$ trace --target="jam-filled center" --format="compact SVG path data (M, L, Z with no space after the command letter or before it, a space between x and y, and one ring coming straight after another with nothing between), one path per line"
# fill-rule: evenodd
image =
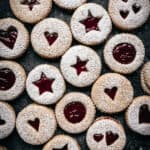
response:
M145 104L140 107L139 116L139 123L150 123L150 113L149 106L146 104Z
M40 95L46 92L50 92L53 93L52 85L55 79L51 78L52 79L48 78L47 77L43 72L42 72L41 76L39 80L33 82L33 84L39 88L39 91Z
M64 109L64 114L67 120L72 123L78 123L83 120L86 114L86 109L84 105L80 102L72 102L68 104L67 104Z
M136 55L136 51L134 46L128 43L120 43L122 44L118 44L113 50L113 56L116 60L122 64L130 64L134 59Z
M101 18L102 17L94 17L89 9L88 14L88 15L86 19L80 21L80 23L81 23L85 26L86 30L86 32L89 32L93 30L97 30L98 32L99 29L98 24Z
M53 33L49 33L47 30L45 33L44 31L44 34L50 46L56 41L58 37L58 33L54 32Z
M0 90L4 90L3 91L10 89L14 84L16 80L15 74L12 72L13 71L7 68L1 68L0 71Z
M102 134L94 134L93 137L96 142L100 142L104 137L104 135Z
M6 30L8 31L0 30L0 42L1 42L7 46L8 48L13 49L15 43L17 38L18 33L17 29L13 26L11 26Z
M40 122L39 118L35 118L35 120L29 120L28 122L37 132L39 129Z
M107 131L106 134L106 141L107 145L112 145L119 137L120 136L116 133L111 132L113 131Z
M39 5L41 3L37 0L24 0L20 3L23 5L28 5L28 6L30 10L31 12L34 6L35 5Z
M110 89L106 88L104 91L113 101L116 95L117 89L117 87L114 87Z

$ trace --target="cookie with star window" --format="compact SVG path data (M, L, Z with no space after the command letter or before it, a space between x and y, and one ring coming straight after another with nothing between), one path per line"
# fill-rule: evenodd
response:
M68 49L71 45L72 41L72 35L69 27L66 22L56 18L47 18L49 19L45 19L38 23L33 29L31 35L31 40L33 48L36 53L42 57L50 59L57 58L63 55Z
M90 85L97 79L101 72L101 60L100 58L95 51L88 47L82 45L78 45L70 48L62 57L60 66L62 73L64 77L68 82L74 86L79 87L85 87Z
M54 135L57 125L54 113L52 109L36 104L30 104L20 111L17 117L16 122L16 128L19 135L22 139L25 142L29 144L36 145L40 145L45 143Z
M65 135L57 135L49 141L44 147L43 150L79 150L81 149L77 141L73 138L69 136Z
M101 5L93 3L88 3L86 4L85 4L76 9L71 19L71 28L73 35L75 39L83 44L88 45L95 45L100 44L106 40L110 33L112 29L112 25L111 20L107 12Z
M54 66L46 64L41 65L37 66L36 66L28 75L26 82L26 88L27 92L31 99L38 103L47 105L56 103L63 95L66 89L65 82L59 70Z
M10 6L12 11L17 18L24 22L29 23L36 23L43 19L44 18L50 13L52 6L52 0L10 0L9 3L10 1Z

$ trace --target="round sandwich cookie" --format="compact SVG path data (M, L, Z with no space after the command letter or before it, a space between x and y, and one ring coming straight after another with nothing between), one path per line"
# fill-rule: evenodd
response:
M119 74L113 73L108 73L99 77L99 78L95 83L92 88L92 92L91 93L92 99L99 110L103 112L112 114L113 113L117 113L122 111L127 108L132 101L133 99L134 94L134 90L129 80L123 76Z
M3 139L9 136L13 131L15 127L16 116L15 113L14 109L11 107L12 106L4 102L0 102L0 139Z
M39 65L32 70L28 75L26 82L26 88L27 92L31 99L38 103L47 105L56 103L63 95L66 89L65 81L64 80L59 70L54 66L46 64L42 64L44 65Z
M82 93L78 92L71 92L73 93L66 94L57 104L55 110L56 118L59 125L62 129L69 133L76 134L83 132L90 126L94 119L95 115L96 112L95 107L91 99L86 95Z
M150 96L149 96L143 95L145 96L140 96L134 99L132 104L129 107L126 113L126 122L130 129L142 135L146 135L149 136L150 134Z
M44 147L43 150L81 150L79 145L76 140L76 139L73 138L69 136L65 135L57 135L49 141Z
M27 30L24 25L15 19L10 18L6 18L4 19L0 19L0 57L7 59L12 59L20 57L26 50L28 46L29 42L29 34Z
M43 19L44 18L50 13L52 6L52 0L10 0L9 3L10 1L10 6L12 11L17 18L24 22L29 23L36 23Z
M25 87L26 74L22 66L15 62L11 61L0 61L0 100L7 101L5 100L9 101L14 100L16 98L24 91Z
M59 19L53 18L49 18L43 20L34 27L31 34L31 39L32 45L36 53L42 57L47 58L55 58L59 57L64 54L67 49L71 46L72 40L72 35L69 26L63 21Z
M62 57L60 66L62 74L67 81L74 86L79 87L85 87L91 85L99 76L101 72L101 67L102 67L100 58L94 50L88 47L82 45L78 45L70 48Z
M93 3L88 3L86 4L85 4L76 9L71 19L71 28L73 35L75 39L83 44L88 45L95 45L100 44L106 40L110 33L112 29L112 25L111 20L106 10L100 5Z
M71 10L75 9L85 3L87 0L72 0L74 1L67 0L52 0L56 3L55 4L62 8L66 9Z
M143 89L146 93L150 94L150 61L146 63L143 68L141 72L141 84Z
M119 28L123 30L132 30L137 28L143 25L148 19L150 11L150 1L148 0L109 0L109 8L108 6L109 13L114 24Z
M119 121L114 119L110 117L99 117L101 118L97 118L97 119L90 127L87 132L86 139L87 144L90 150L123 150L125 146L126 142L126 137L125 132L123 127Z
M40 145L45 143L54 135L57 125L54 113L52 109L39 105L35 104L31 104L27 106L18 114L16 122L16 126L18 133L23 140L25 142L29 144L36 145Z
M104 58L105 62L109 67L111 69L116 72L118 72L124 74L129 74L133 72L139 68L142 64L144 59L145 53L145 49L142 41L136 36L132 34L123 34L125 33L116 35L109 40L105 46L104 51Z

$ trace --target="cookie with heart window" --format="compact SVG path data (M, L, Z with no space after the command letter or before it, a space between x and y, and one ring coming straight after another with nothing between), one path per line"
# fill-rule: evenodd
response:
M71 28L74 38L81 43L87 45L96 45L100 44L106 40L110 33L112 29L112 25L111 20L106 10L100 5L93 3L88 3L86 4L85 4L76 9L73 15L72 16L70 26L71 24Z
M43 148L43 150L79 150L81 149L77 141L75 141L77 140L69 136L65 135L57 135L49 141Z
M35 26L32 31L31 36L31 40L33 48L37 54L41 56L42 57L51 59L52 58L56 58L62 56L68 49L71 45L72 41L72 35L69 26L63 21L59 19L53 18L49 18L43 20L36 25Z
M150 1L148 0L109 0L109 8L108 6L109 13L114 24L119 28L123 30L132 30L137 28L143 25L148 19L150 11Z
M27 30L23 24L15 19L10 18L6 18L4 19L0 19L0 57L7 59L14 59L20 57L22 55L23 55L27 48L29 43L29 34Z
M150 135L150 96L143 95L145 96L140 96L135 98L132 103L129 107L126 112L126 117L125 115L127 125L128 125L130 129L142 135L148 135L146 136Z
M3 101L10 101L15 99L24 91L25 87L26 75L25 71L23 67L17 63L13 61L0 61L0 100Z
M99 117L101 118L97 118L95 122L91 125L87 132L86 137L86 141L88 146L90 150L117 150L121 150L125 147L126 141L126 137L125 132L123 127L119 121L114 119L110 117Z
M141 73L141 84L143 89L146 93L150 94L150 61L148 62L144 65L142 70Z
M36 23L43 19L44 18L50 13L52 6L52 0L12 0L8 1L10 2L10 7L15 16L22 21L28 23L32 23L30 24Z
M101 60L100 58L94 50L88 47L81 45L77 45L72 47L62 56L62 57L60 66L62 74L67 81L74 86L79 87L85 87L90 85L97 79L101 72Z
M132 101L133 100L134 90L131 83L128 79L123 76L119 74L113 73L108 73L99 77L99 78L94 84L92 88L91 95L94 102L96 106L100 111L111 114L120 112L127 108Z
M31 104L27 106L20 112L19 113L16 120L16 125L17 131L19 135L26 143L34 145L40 145L45 143L54 135L57 125L54 113L52 109L39 105L35 104Z
M56 103L63 95L66 89L65 81L64 80L59 70L54 66L46 64L42 64L44 65L39 65L34 68L28 75L26 82L26 88L27 92L31 99L38 103L47 105Z
M69 133L76 134L83 132L90 126L94 119L95 115L96 112L95 107L91 99L91 98L84 94L79 92L73 92L65 95L57 104L55 108L55 112L57 121L60 127L64 130Z
M0 139L3 139L9 136L13 131L15 127L16 117L15 112L12 106L7 103L4 102L0 102ZM1 149L1 145L0 147Z
M112 37L106 44L104 50L104 58L105 62L111 70L123 74L128 74L132 73L138 69L142 64L144 60L145 52L145 48L143 42L136 36L132 34L131 34L121 33L123 34L118 34Z
M75 9L85 3L87 0L72 0L74 1L66 0L54 0L55 4L62 8L66 9L71 10Z

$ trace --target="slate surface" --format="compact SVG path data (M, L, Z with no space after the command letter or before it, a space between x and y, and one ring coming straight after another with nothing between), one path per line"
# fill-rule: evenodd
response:
M125 150L150 150L150 136L148 137L141 136L131 131L127 126L124 119L124 112L116 115L112 115L112 117L116 118L121 121L125 129L127 137L127 144ZM48 60L40 58L37 54L35 54L32 48L31 43L23 57L16 60L18 62L25 68L26 72L27 73L33 69L36 66L40 64L46 63L54 65L58 67L59 67L59 65L60 59L54 60ZM42 150L43 145L41 146L34 146L27 144L21 140L16 131L16 129L9 137L5 139L0 141L0 144L7 146L8 150ZM150 60L150 18L146 23L145 25L131 33L135 34L141 38L144 43L146 49L146 53L145 62L149 60ZM144 94L144 93L141 88L140 83L140 72L141 68L140 67L137 71L130 75L127 75L127 77L132 83L134 87L135 91L135 96L139 96ZM13 105L14 109L15 107L16 114L23 108L27 105L33 102L29 97L25 91L21 96L14 101L9 103ZM69 24L70 18L73 12L65 11L61 9L54 5L52 11L49 15L49 17L54 17L62 19L68 22ZM15 17L10 9L9 4L9 0L0 0L0 18L12 17L15 18ZM95 46L93 47L97 52L102 59L103 65L102 74L106 73L107 72L111 72L111 70L104 64L103 55L103 48L105 44L104 42L102 45ZM83 134L75 135L71 135L76 138L81 146L82 150L88 150L87 145L86 147L85 137L86 133L81 133ZM72 91L78 91L83 92L89 95L90 95L91 87L89 87L81 89L74 87L69 84L67 84L67 89L66 93ZM109 0L88 0L88 2L94 2L103 5L107 10L108 1ZM113 27L113 31L110 36L110 37L118 33L119 33L123 32ZM33 25L25 24L30 33L33 27ZM97 111L96 117L98 117L107 114L103 114L99 111ZM58 128L56 134L64 133L66 133L59 128ZM74 41L73 40L73 45L79 44L78 42ZM56 106L49 106L54 108Z

